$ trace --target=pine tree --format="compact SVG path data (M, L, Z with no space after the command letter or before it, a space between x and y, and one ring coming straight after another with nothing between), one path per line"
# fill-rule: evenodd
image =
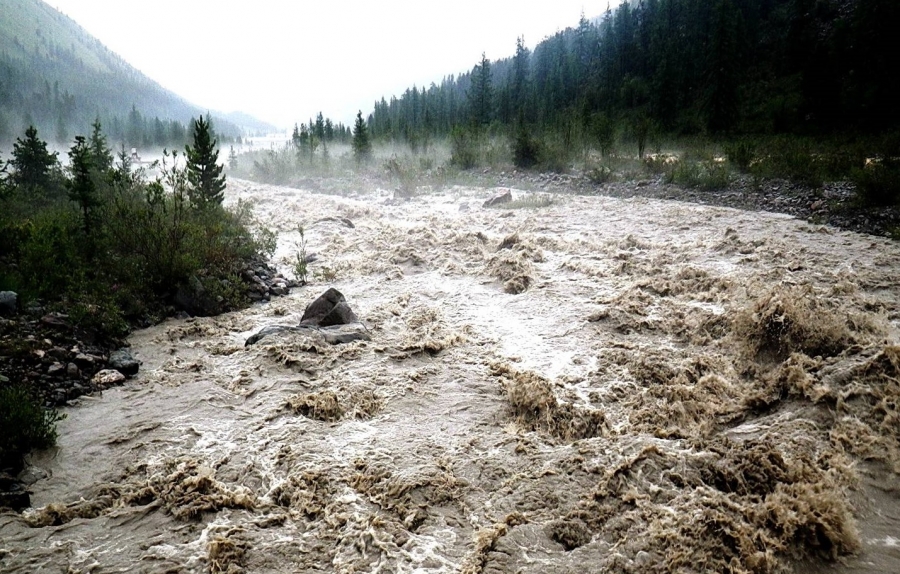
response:
M57 163L57 152L48 152L46 142L38 138L37 129L31 125L26 131L24 140L18 138L13 146L12 159L10 163L14 170L10 177L12 183L19 187L46 190L52 186L51 170Z
M371 159L372 153L372 146L365 121L363 120L361 110L360 110L357 115L353 130L352 147L357 163L361 163Z
M91 159L95 168L101 172L105 173L111 169L114 161L113 155L111 150L108 146L106 136L103 134L100 120L98 116L92 125L92 132L89 144L91 155Z
M232 170L236 170L238 166L238 158L233 146L230 147L230 152L228 157L229 167Z
M220 205L224 198L225 183L224 166L217 163L219 152L217 145L217 140L212 137L212 128L209 121L201 115L193 124L193 146L185 146L186 163L189 185L188 193L191 204L198 208L204 208L210 205Z
M90 235L94 216L94 209L100 204L92 172L95 168L93 161L93 153L83 136L76 136L75 143L69 152L71 178L65 182L69 199L77 203L82 211L85 235Z
M480 63L476 65L472 73L472 83L468 95L473 122L480 127L489 124L492 118L492 94L490 61L486 57L484 52Z

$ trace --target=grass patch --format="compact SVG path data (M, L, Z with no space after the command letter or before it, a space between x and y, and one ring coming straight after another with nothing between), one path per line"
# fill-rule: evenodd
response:
M0 468L17 464L22 456L33 449L47 448L55 444L57 436L56 423L65 417L56 411L43 408L38 398L24 385L16 384L0 388Z

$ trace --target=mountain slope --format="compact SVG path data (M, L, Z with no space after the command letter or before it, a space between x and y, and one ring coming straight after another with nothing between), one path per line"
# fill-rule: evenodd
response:
M0 142L8 141L20 133L30 124L36 125L45 138L65 143L76 133L84 133L97 116L114 140L136 146L168 143L183 136L183 124L205 111L164 88L131 66L83 29L74 21L40 0L0 0ZM219 134L228 137L242 135L236 124L220 118L215 124Z

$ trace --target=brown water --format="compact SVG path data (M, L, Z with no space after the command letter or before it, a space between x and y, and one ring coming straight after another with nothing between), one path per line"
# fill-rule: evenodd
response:
M33 456L33 510L0 515L0 572L583 572L587 571L884 572L900 570L899 448L900 353L896 348L900 323L900 244L799 222L784 216L653 200L559 196L550 207L502 210L479 207L498 190L455 188L391 206L386 192L337 197L237 181L229 183L229 200L251 200L260 219L279 233L279 256L286 267L304 225L309 251L318 253L311 284L282 299L221 317L168 322L132 336L133 353L145 362L138 378L67 410L58 448ZM306 305L330 285L341 290L372 333L372 341L333 347L303 334L285 334L245 349L243 340L264 325L297 323Z

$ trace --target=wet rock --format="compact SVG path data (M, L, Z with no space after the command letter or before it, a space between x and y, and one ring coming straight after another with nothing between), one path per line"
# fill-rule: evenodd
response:
M54 362L47 370L47 374L51 377L55 377L60 376L65 372L66 368L63 364L59 362Z
M14 483L10 485L9 490L4 489L0 486L0 508L9 508L16 511L21 511L31 506L30 499L30 494L19 483Z
M370 341L371 339L367 329L360 323L335 326L320 329L320 332L324 335L326 342L333 345L350 343L356 341Z
M18 482L27 485L31 485L48 477L48 473L40 468L33 466L28 466L21 472L19 474L17 478Z
M496 196L486 201L483 205L484 208L490 207L502 204L512 202L512 196L511 191L508 190L504 193Z
M11 508L16 511L23 510L31 505L31 497L29 493L21 483L11 476L5 473L0 473L0 508Z
M347 303L345 297L336 289L330 288L307 306L299 324L324 327L338 325L343 325L360 322L358 318Z
M271 325L264 328L249 337L245 342L245 346L250 346L255 344L264 338L268 336L274 335L287 332L295 332L300 330L300 328L295 326L279 325Z
M95 374L92 380L93 384L101 388L106 388L120 384L125 381L126 377L120 371L113 369L104 369Z
M80 376L80 371L78 367L75 363L68 363L66 369L66 373L68 377L75 378Z
M74 361L77 366L82 369L88 369L94 365L99 358L83 353L79 353L75 356Z
M69 327L68 316L64 314L55 312L46 315L41 318L41 323L47 326L61 328L65 328Z
M140 366L141 362L135 359L127 349L121 349L111 354L108 363L109 367L129 377L137 374Z
M10 291L0 291L0 315L6 315L8 316L15 315L17 310L17 293Z

